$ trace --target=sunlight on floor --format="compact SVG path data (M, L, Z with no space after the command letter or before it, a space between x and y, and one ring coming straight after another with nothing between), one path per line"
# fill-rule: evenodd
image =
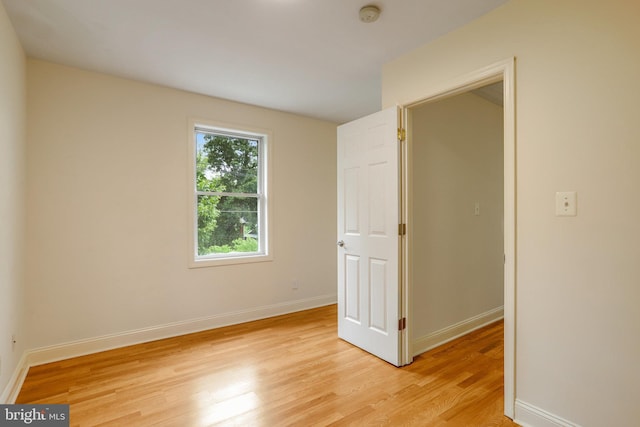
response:
M203 426L208 426L236 417L253 410L259 407L260 401L255 391L256 384L254 369L244 369L234 371L232 380L227 380L226 385L222 388L211 390L199 396L199 424ZM201 381L210 384L225 384L218 379L214 381L204 379Z
M242 414L257 408L259 404L259 400L254 391L220 402L206 408L201 408L200 424L203 426L208 426Z

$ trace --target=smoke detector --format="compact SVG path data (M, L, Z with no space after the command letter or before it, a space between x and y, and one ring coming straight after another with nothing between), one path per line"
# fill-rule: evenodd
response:
M367 23L372 23L378 19L381 11L377 6L373 5L366 5L360 9L359 13L359 17L362 22Z

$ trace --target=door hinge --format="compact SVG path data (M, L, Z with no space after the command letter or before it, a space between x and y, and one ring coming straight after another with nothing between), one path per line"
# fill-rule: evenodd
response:
M398 135L397 139L400 141L405 141L406 137L406 132L404 128L398 128Z
M406 235L406 224L404 223L400 223L399 226L398 230L399 236L403 236Z
M401 331L405 329L406 329L406 317L402 317L404 318L399 319L399 329L397 330Z

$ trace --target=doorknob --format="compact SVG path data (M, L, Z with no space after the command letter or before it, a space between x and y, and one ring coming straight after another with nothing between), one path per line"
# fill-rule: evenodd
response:
M345 242L343 240L339 240L337 243L337 244L339 247L343 247L345 246Z

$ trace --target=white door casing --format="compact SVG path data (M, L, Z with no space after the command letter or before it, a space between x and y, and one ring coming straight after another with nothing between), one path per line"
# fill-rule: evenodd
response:
M400 146L398 142L398 107L392 107L338 127L338 286L338 336L396 366L402 365L399 323L401 314L399 254L401 241L398 230L400 219Z
M451 80L430 86L425 91L412 93L410 99L399 100L405 109L414 107L421 104L442 99L502 80L504 91L503 99L504 109L504 144L503 148L504 206L503 226L504 240L504 413L510 418L515 418L515 390L516 380L515 375L516 353L515 349L516 335L516 238L516 155L515 72L516 58L512 57L457 77ZM411 254L409 249L413 243L410 231L405 238L406 250L405 264L408 264L406 278L408 294L411 290ZM405 179L409 184L403 187L405 207L405 212L411 212L410 194L411 194L409 171L405 170ZM405 219L410 226L411 222L410 216ZM406 322L410 324L410 309ZM405 161L409 153L405 151Z

